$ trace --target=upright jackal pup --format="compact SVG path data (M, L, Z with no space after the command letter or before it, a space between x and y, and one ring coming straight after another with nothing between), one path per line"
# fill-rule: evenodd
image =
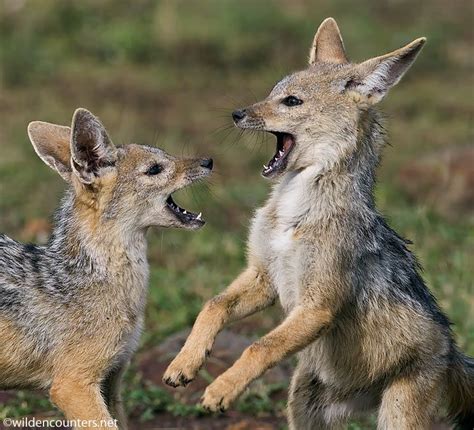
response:
M263 170L263 176L274 180L273 190L265 206L257 211L252 223L248 246L248 267L224 292L206 304L182 350L169 367L163 379L172 386L184 385L193 379L212 347L215 337L224 325L263 309L279 298L287 317L278 327L245 350L240 359L205 390L203 405L212 411L226 409L252 381L285 357L298 352L298 365L292 379L289 397L290 429L337 429L354 413L378 410L378 429L413 430L428 429L433 418L440 413L445 400L449 415L465 428L474 421L474 361L458 352L446 318L419 275L416 259L406 246L407 242L391 229L376 209L373 194L376 169L384 142L384 133L375 106L400 79L414 61L426 40L421 38L394 52L357 64L348 62L337 25L333 19L327 19L320 26L311 48L309 67L279 81L265 100L233 113L235 124L242 129L262 130L276 135L276 153Z
M120 429L126 428L126 421L120 398L120 382L123 371L137 345L142 327L148 280L146 232L152 226L197 229L205 223L200 216L184 210L174 203L171 193L211 174L212 159L178 159L156 148L133 144L115 147L100 121L85 109L77 109L74 115L71 128L42 122L31 122L28 127L28 134L39 157L67 181L69 188L57 214L54 232L47 246L24 245L0 234L0 389L32 388L49 390L52 401L63 411L67 419L96 420L118 420Z

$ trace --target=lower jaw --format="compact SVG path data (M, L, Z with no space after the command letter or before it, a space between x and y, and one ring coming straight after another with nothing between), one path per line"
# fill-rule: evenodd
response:
M271 170L267 172L264 168L264 170L262 170L261 175L264 177L269 179L277 177L282 175L286 172L287 168L287 166L285 165L280 167L279 167L275 170Z
M181 223L184 228L195 229L197 229L201 227L206 223L204 222L206 221L202 220L182 221L180 220Z
M201 217L201 212L197 215L192 212L185 210L175 203L171 195L167 198L167 205L169 212L171 212L177 221L175 225L179 228L184 228L195 229L200 227L205 224Z
M276 165L273 165L270 170L266 169L264 165L264 169L261 172L262 176L266 178L274 178L282 175L287 171L288 165L288 158L293 148L290 148L288 153L286 154L285 154L284 158L280 158L277 162ZM270 161L269 166L271 163Z
M196 220L196 219L188 221L184 221L179 218L177 218L178 223L179 225L177 226L181 228L192 229L197 229L202 227L205 223L205 221L203 220Z

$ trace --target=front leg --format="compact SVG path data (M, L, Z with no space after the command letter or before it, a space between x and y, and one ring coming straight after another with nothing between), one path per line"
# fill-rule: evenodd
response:
M205 408L212 411L224 411L245 389L251 382L263 374L266 370L279 362L286 357L304 348L318 337L322 329L330 324L333 315L328 309L297 306L288 316L283 323L261 339L247 348L233 366L216 379L206 390L202 399L202 403Z
M187 384L194 379L197 373L202 366L213 345L215 338L226 323L243 318L269 306L275 301L276 294L271 287L265 274L255 266L249 266L245 271L241 273L225 291L208 302L198 316L192 330L181 351L169 366L163 377L164 382L174 387Z

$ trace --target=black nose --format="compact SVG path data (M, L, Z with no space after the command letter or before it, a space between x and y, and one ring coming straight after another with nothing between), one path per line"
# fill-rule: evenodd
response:
M232 113L232 117L233 119L236 123L242 120L246 115L246 110L244 109L240 110L237 110Z
M207 159L202 159L200 164L202 168L203 167L206 168L210 170L212 170L213 166L213 159L211 158Z

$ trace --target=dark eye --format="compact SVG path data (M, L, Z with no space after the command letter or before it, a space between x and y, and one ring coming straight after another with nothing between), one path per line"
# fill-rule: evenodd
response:
M280 102L289 107L300 105L304 102L302 100L294 96L289 95Z
M146 172L147 175L151 176L156 175L162 172L163 168L160 164L155 164L149 168Z

